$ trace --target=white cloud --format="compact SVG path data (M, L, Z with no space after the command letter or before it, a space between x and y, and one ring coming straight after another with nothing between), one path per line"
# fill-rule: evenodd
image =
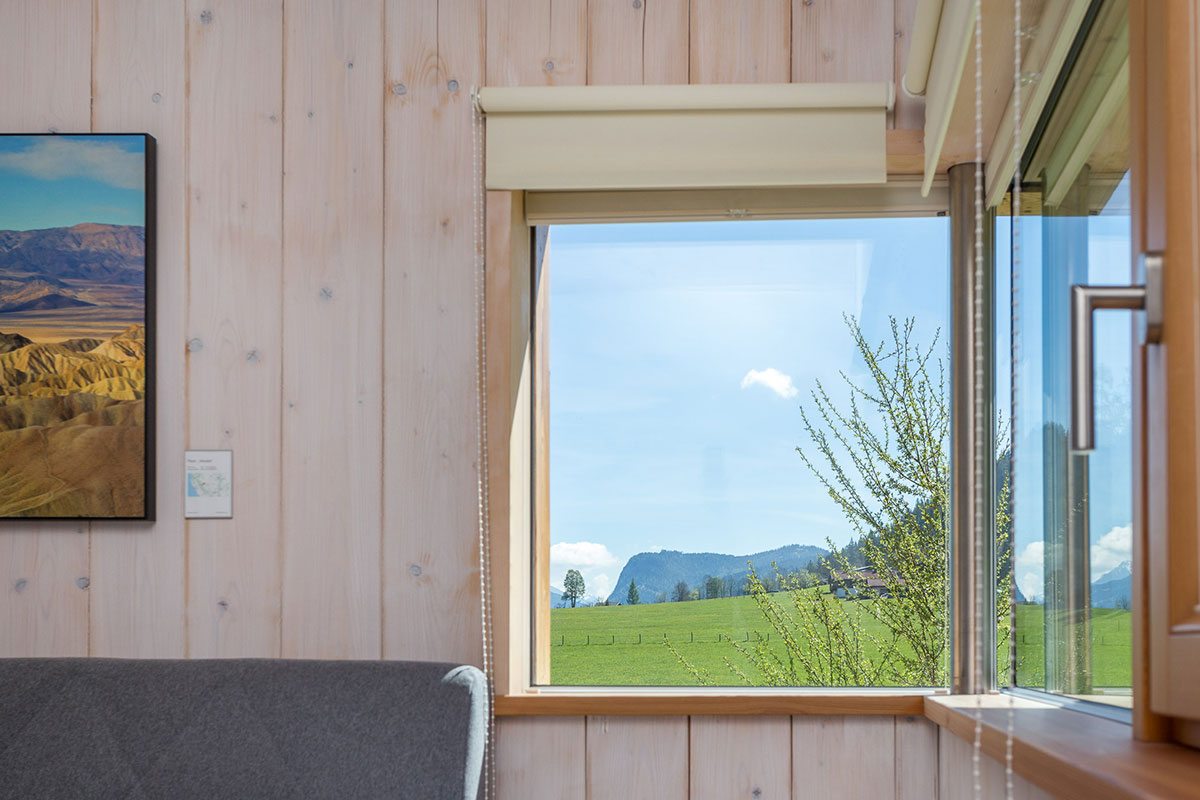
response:
M117 188L140 189L144 184L144 155L127 151L114 142L91 141L65 137L40 137L24 151L0 153L0 169L9 169L43 180L55 180L74 177L88 178Z
M782 398L786 399L795 398L799 394L790 376L772 367L762 370L750 369L740 383L742 390L754 385L760 385L766 387Z
M1040 599L1044 594L1044 542L1039 540L1029 544L1017 555L1015 569L1015 573L1018 586L1023 596L1029 600Z
M603 544L594 542L581 541L577 542L561 542L551 546L551 581L554 586L562 587L567 569L576 569L581 573L585 584L585 596L590 600L607 598L613 588L613 579L605 570L620 564L620 560Z
M1119 526L1111 529L1097 540L1090 548L1091 579L1097 579L1120 564L1131 559L1131 526ZM1044 541L1034 541L1025 547L1017 556L1015 573L1018 585L1023 595L1030 599L1041 599L1044 594Z
M1131 526L1118 526L1111 529L1092 545L1090 554L1091 562L1092 578L1098 578L1123 562L1131 559Z
M606 567L615 565L619 562L604 544L581 541L572 543L568 542L562 542L552 545L550 550L551 562L554 566L581 568L589 568Z
M605 573L599 573L592 576L589 580L585 578L587 595L602 600L608 597L611 592L613 587L611 578Z

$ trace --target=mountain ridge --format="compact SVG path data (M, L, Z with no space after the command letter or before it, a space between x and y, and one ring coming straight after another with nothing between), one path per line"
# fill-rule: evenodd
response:
M24 230L0 230L0 278L20 279L35 275L50 285L66 280L79 280L128 285L138 285L145 279L145 229L141 226L114 225L95 223L83 223L69 227Z
M776 563L783 573L795 571L828 554L826 549L809 545L792 544L770 550L744 555L735 555L707 552L691 553L675 550L637 553L626 562L608 599L612 603L625 603L630 581L637 580L641 603L653 603L662 595L669 598L677 583L684 580L691 589L701 588L706 576L731 581L740 588L749 572L748 562L753 564L755 570L761 575L774 574L772 563Z

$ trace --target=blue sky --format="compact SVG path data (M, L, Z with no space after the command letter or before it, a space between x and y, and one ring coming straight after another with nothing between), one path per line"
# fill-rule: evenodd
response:
M113 136L0 136L0 230L25 230L69 226L83 222L134 225L144 225L144 139L141 135Z
M743 554L794 543L823 545L828 537L842 543L852 536L848 523L804 466L794 447L807 443L799 411L818 379L837 397L845 397L838 372L863 377L842 315L858 316L873 341L887 337L888 316L916 317L918 339L927 342L946 325L948 308L947 221L943 218L555 226L551 234L550 358L552 582L557 585L569 565L583 570L590 595L604 595L626 559L638 552L658 548Z
M918 339L928 343L939 330L944 352L948 310L947 221L941 218L556 226L551 232L551 474L552 582L557 586L569 566L583 571L590 596L605 596L630 555L654 549L748 553L794 543L845 542L853 532L793 449L808 443L798 411L818 379L843 398L839 372L862 380L862 365L852 349L842 315L858 317L872 341L887 336L888 315L916 318ZM1041 429L1065 400L1047 397L1042 382L1041 219L1024 218L1018 319L1021 353L1018 405L1017 528L1018 579L1025 594L1040 595L1043 527ZM1099 446L1090 459L1093 578L1129 557L1129 316L1114 313L1097 318ZM1128 218L1119 213L1128 189L1123 183L1110 202L1110 213L1088 218L1090 282L1128 282ZM1006 418L1010 409L1009 295L1009 225L998 221L998 411Z

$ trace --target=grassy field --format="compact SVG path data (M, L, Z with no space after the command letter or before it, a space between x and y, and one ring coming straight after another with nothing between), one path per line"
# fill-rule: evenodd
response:
M693 665L708 672L719 684L744 685L725 663L726 658L758 680L730 640L753 641L757 632L765 637L771 632L751 596L675 603L555 609L551 612L551 681L558 685L635 685L688 686L698 682L663 643L665 636ZM1093 669L1096 686L1129 686L1131 670L1130 613L1122 610L1095 609L1093 623ZM1018 606L1018 671L1020 684L1032 687L1041 685L1044 648L1041 606ZM784 650L773 634L768 642L782 654ZM859 604L851 603L851 613L858 613ZM873 619L868 618L868 626L877 626Z
M1130 687L1132 677L1131 612L1125 610L1092 608L1092 662L1093 684L1097 688L1114 687ZM1018 684L1030 688L1044 688L1044 610L1042 606L1017 606L1017 662ZM1001 656L1007 660L1007 653Z

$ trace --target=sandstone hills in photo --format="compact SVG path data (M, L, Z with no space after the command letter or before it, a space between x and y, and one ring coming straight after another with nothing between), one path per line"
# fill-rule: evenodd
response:
M64 228L24 231L0 231L0 516L43 517L140 516L143 512L145 488L145 396L146 392L145 237L142 227L86 223Z

